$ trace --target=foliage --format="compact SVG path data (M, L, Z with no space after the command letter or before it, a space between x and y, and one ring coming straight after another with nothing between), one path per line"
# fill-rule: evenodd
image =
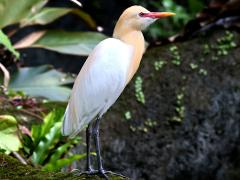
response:
M84 56L89 54L93 48L97 43L107 37L97 32L71 32L60 30L48 30L32 32L18 41L12 46L9 38L3 33L1 29L14 24L6 34L13 36L20 30L24 28L24 30L33 25L46 25L53 22L66 14L72 13L79 17L92 29L96 29L96 23L90 16L81 9L53 7L44 7L49 0L41 0L29 1L21 0L17 1L13 0L0 0L0 13L1 17L0 26L0 43L16 56L19 57L19 53L15 49L29 48L32 47L44 48L61 53ZM49 98L50 100L65 101L67 100L70 92L69 88L61 86L73 82L73 78L63 73L58 72L54 70L50 70L45 67L38 67L36 68L21 68L10 75L13 77L11 80L10 88L17 91L22 91L28 95ZM70 80L71 81L66 81L66 77Z
M28 95L48 98L49 100L60 101L67 101L68 97L70 93L70 89L66 87L62 86L71 83L73 83L74 79L71 75L68 75L55 70L46 65L43 65L45 66L23 68L19 69L13 76L10 82L9 88L16 91L22 91Z
M0 30L0 44L4 45L7 49L11 52L18 58L19 58L19 54L14 48L11 43L11 42L7 36L3 33L1 29Z
M203 7L203 3L201 1L189 0L187 1L187 5L186 8L176 3L175 1L171 0L166 0L158 1L160 0L155 1L139 0L131 0L136 4L140 4L147 8L152 9L156 9L159 11L167 11L176 13L176 16L169 18L158 21L151 26L147 33L148 36L154 39L156 39L160 37L167 37L175 34L181 30L186 23L196 15L196 13L200 11Z
M21 28L39 24L40 25L46 25L52 22L69 13L72 13L80 17L91 29L96 29L96 24L94 20L86 13L80 9L68 8L44 7L48 0L39 0L28 2L30 1L21 0L17 1L13 0L0 0L0 16L1 14L0 28L3 28L9 25L15 24L19 24L19 28L12 30L15 33ZM40 34L35 32L29 35L28 38L24 38L18 42L15 46L15 48L28 48L32 46L36 41L40 42L34 45L36 46L49 49L57 52L70 54L81 55L88 55L89 53L98 42L106 37L96 32L86 33L86 34L78 32L71 32L53 31L49 32L46 30ZM72 48L76 46L78 49ZM71 41L76 40L73 42ZM88 41L85 40L88 39Z
M66 165L70 165L73 161L81 159L85 157L85 154L70 155L69 152L70 149L81 142L81 139L78 137L70 140L62 137L61 132L62 119L64 112L64 108L59 108L50 112L44 119L43 123L36 125L32 125L31 131L26 127L18 123L14 117L9 115L0 115L0 148L4 150L6 154L17 151L22 154L24 154L25 158L31 158L31 162L35 165L42 165L44 170L51 171L59 170ZM69 157L64 157L67 153Z
M102 40L106 38L106 36L102 34L98 33L90 32L70 32L59 30L58 31L54 30L53 30L46 31L40 31L36 33L31 34L22 40L22 41L15 45L16 48L21 49L19 48L34 47L43 48L55 51L61 53L76 55L88 55L96 45L97 44ZM36 37L38 37L34 40L32 40Z
M59 170L63 167L70 164L74 161L84 158L85 154L70 155L69 150L81 142L81 138L69 139L62 137L61 133L62 119L67 100L71 90L66 85L74 82L74 76L63 73L51 68L47 65L36 67L27 67L15 69L11 63L14 70L11 74L9 87L5 87L4 90L0 89L0 108L1 112L0 119L0 151L6 153L17 153L25 159L30 159L35 166L41 165L44 170L51 171ZM96 30L96 22L86 13L82 9L50 7L44 7L49 0L36 0L32 1L18 0L0 0L0 14L1 18L0 25L0 45L9 51L19 58L19 54L15 49L27 48L32 47L44 48L66 54L83 55L88 55L89 53L98 42L106 37L98 32L70 32L62 30L37 30L20 39L15 34L20 30L26 30L29 26L36 25L40 25L44 27L50 23L69 13L73 13L86 23L92 29ZM16 44L12 45L10 38L18 39ZM6 62L0 61L4 66ZM49 99L46 102L45 98ZM48 115L45 114L50 111ZM37 99L32 97L38 97Z
M8 154L13 151L18 151L21 146L20 140L19 140L17 132L17 123L16 119L12 116L8 115L0 115L0 149L4 149L6 154Z
M43 165L43 170L58 170L66 165L70 165L73 161L81 159L85 157L85 154L75 155L70 156L66 158L62 158L70 148L79 143L81 139L77 138L68 140L61 136L61 132L62 118L64 113L64 109L59 109L51 112L44 118L44 122L39 125L33 125L31 132L32 132L31 141L29 138L25 139L24 144L26 144L29 150L27 152L32 152L32 162L37 165ZM32 150L31 147L35 147Z

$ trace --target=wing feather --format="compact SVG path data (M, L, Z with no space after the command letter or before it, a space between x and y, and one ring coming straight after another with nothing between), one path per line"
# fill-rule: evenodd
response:
M80 132L88 123L98 116L102 116L117 99L120 95L127 83L128 72L131 60L133 56L133 47L122 42L122 41L112 38L108 38L97 45L84 64L78 76L75 81L74 85L68 105L65 113L63 125L62 130L63 135L70 136L74 136Z

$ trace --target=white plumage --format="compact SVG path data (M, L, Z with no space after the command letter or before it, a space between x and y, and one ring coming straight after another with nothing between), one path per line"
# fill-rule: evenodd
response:
M63 135L72 137L79 133L84 127L88 125L90 121L94 120L97 116L101 117L117 99L120 95L126 85L127 81L128 72L133 54L133 47L125 43L120 40L113 38L108 38L97 45L93 51L89 56L83 66L78 76L75 81L71 96L65 113L62 131Z

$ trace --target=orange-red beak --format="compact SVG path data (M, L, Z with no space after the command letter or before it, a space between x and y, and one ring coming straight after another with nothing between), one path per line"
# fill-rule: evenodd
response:
M144 17L157 18L162 18L171 16L175 16L177 14L170 12L151 12L147 13L140 13L140 16Z

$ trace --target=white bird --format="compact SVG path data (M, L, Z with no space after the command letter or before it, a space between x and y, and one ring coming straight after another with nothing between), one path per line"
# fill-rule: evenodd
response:
M124 11L117 22L114 30L113 37L104 40L98 44L88 57L75 81L71 95L65 114L62 129L62 134L65 136L75 137L83 128L87 127L86 135L87 147L87 174L99 174L105 176L106 172L103 167L100 154L99 135L99 123L104 113L110 108L120 95L135 73L137 71L145 49L144 45L145 43L143 35L141 31L153 23L156 19L175 15L174 13L166 12L150 12L146 9L140 6L131 6ZM98 166L98 171L92 170L90 159L90 141L92 134L95 141ZM93 121L96 122L92 128Z

